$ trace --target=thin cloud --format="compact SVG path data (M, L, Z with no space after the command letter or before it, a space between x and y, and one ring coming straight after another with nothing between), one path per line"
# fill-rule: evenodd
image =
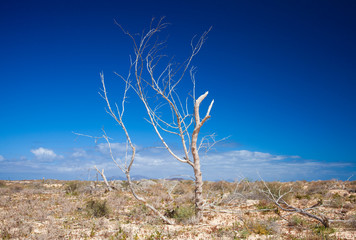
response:
M298 159L301 157L297 156L275 155L268 153L254 151L242 150L237 150L233 151L229 151L225 152L215 153L208 154L202 158L205 165L224 165L229 166L237 164L235 163L244 164L257 164L257 163L261 164L265 162L278 161L276 162L282 161L288 159Z
M300 156L276 155L268 153L248 151L249 150L237 150L239 151L234 151L215 153L206 156L202 161L202 165L206 176L215 180L220 179L233 179L241 175L252 179L259 180L259 174L266 180L277 180L290 181L307 179L305 180L312 180L329 178L332 176L336 178L345 174L344 169L354 166L350 163L345 163L325 162L314 160L309 160L301 158Z
M88 156L87 152L83 149L75 149L75 150L71 155L72 157L77 158L83 158Z
M128 147L127 146L126 143L111 143L109 148L109 146L108 143L102 143L97 145L98 151L104 154L109 154L110 152L110 146L111 148L111 152L112 150L113 154L121 154L126 153L127 150L131 150L126 148Z

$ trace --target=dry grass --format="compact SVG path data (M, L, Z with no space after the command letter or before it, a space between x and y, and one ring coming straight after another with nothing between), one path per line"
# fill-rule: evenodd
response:
M291 215L281 218L282 213L259 191L265 187L261 182L242 181L238 183L221 182L204 182L204 194L206 200L204 221L198 225L193 225L194 216L193 199L194 182L185 180L181 181L145 180L136 182L136 188L139 194L144 195L151 203L167 216L175 220L176 225L166 225L143 205L138 203L128 191L126 181L118 181L114 183L118 191L106 192L105 186L101 183L81 181L33 180L35 181L0 181L0 239L292 239L356 239L356 214L355 210L356 202L356 182L327 181L282 183L278 182L271 182L267 184L271 191L286 191L292 187L293 191L288 195L286 200L295 206L302 207L310 206L322 199L323 205L314 210L325 215L329 218L337 221L332 222L330 228L325 229L318 222L299 215Z

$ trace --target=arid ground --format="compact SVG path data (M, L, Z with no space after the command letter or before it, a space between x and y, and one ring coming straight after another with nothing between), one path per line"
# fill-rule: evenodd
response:
M204 182L205 211L202 223L194 224L194 186L191 180L145 180L135 181L135 190L167 217L175 221L175 225L167 225L149 209L134 198L129 191L125 181L114 181L110 183L117 189L109 192L103 182L44 180L18 181L4 181L0 182L0 239L7 239L292 239L356 239L356 181L318 181L308 182L304 181L280 183L242 180L235 182ZM316 219L291 211L283 211L271 200L271 196L280 196L287 192L290 192L282 197L285 202L296 209L302 209L311 214L328 220L330 227L325 227Z

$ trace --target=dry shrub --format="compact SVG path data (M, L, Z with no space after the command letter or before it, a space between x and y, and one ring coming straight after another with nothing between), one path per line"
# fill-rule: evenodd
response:
M114 191L109 194L108 195L106 199L107 201L107 203L111 208L114 213L114 211L116 212L123 211L126 205L130 203L130 197L128 197L128 195L120 191Z
M356 181L351 181L353 182L346 182L346 189L347 189L349 193L356 193Z
M153 202L161 203L165 201L169 201L170 199L170 197L166 188L160 184L156 184L156 183L153 185L149 185L151 186L146 187L146 193L149 195Z
M351 203L355 204L356 202L356 195L350 195L347 197L347 201L349 201Z
M274 221L263 221L251 219L244 219L242 222L243 229L246 233L246 231L250 234L269 235L276 233L276 227Z
M79 183L76 181L71 181L67 183L65 187L65 193L71 195L78 195Z
M94 200L92 199L87 202L85 209L87 213L91 216L96 217L101 217L108 216L110 212L110 210L108 206L107 205L107 201L105 200Z
M173 194L180 195L187 194L185 193L193 192L194 190L194 185L192 181L190 180L184 180L177 184L173 191Z
M234 190L235 195L238 194L242 196L247 199L254 200L261 200L266 198L265 194L262 193L261 190L264 186L262 182L259 181L251 182L247 180L244 180L237 183L236 182L235 192Z
M174 200L174 204L177 205L192 204L190 203L194 202L194 185L192 181L188 180L182 180L184 181L180 181L175 187L172 192L172 196Z
M68 181L70 182L66 182L66 183L64 186L65 193L69 195L76 196L80 194L85 194L93 192L91 191L92 189L91 182L85 181Z
M177 205L181 205L193 203L195 198L194 193L193 191L189 192L188 192L182 195L175 196L174 201L175 204Z
M335 208L339 208L343 207L345 203L345 199L341 196L338 194L334 194L332 197L332 198L330 202L330 207Z
M148 219L150 216L152 212L152 211L143 204L140 204L136 203L130 210L130 211L128 214L128 216L130 220L130 222L135 221L139 222L148 221Z
M256 208L260 210L269 211L275 211L276 209L276 208L275 204L268 200L264 199L262 201L261 199L257 205L256 203Z
M299 202L299 204L303 207L304 207L308 206L309 200L307 199L301 199Z
M7 240L12 238L12 236L9 231L9 229L3 226L1 227L0 228L0 238L4 240Z
M4 180L0 180L0 188L3 188L7 186L5 181Z
M233 184L230 183L225 181L220 181L216 182L209 182L209 184L205 184L206 188L207 188L206 191L220 192L224 193L228 193L233 191Z
M311 182L310 182L306 193L310 195L317 194L322 195L322 196L326 194L330 188L331 182L332 181L313 181Z
M50 227L47 227L45 232L44 233L40 233L37 237L36 235L36 239L40 240L55 239L65 239L66 233L64 229L59 226L58 226L54 224L50 224Z
M19 184L12 184L10 187L10 191L13 193L18 193L22 191L24 189L23 186L22 186Z
M271 193L275 198L277 198L283 194L287 193L287 192L291 191L292 187L291 185L287 183L275 182L266 182L266 187L264 184L262 188L261 188L267 195ZM283 198L286 202L290 201L293 196L293 194L289 193L285 195L284 194ZM265 197L270 197L268 196L267 196Z
M242 238L238 238L238 231L240 231L239 226L236 224L234 222L232 226L222 226L224 227L214 226L210 227L210 229L209 233L211 237L211 239L240 239Z
M104 232L102 236L106 239L110 239L115 240L113 239L121 240L132 239L128 236L133 235L130 232L126 231L120 226L118 230L113 234L108 232ZM138 239L137 235L136 234L136 238L133 239Z
M11 218L7 219L7 221L0 226L0 237L3 239L24 239L29 238L33 229L31 223L27 222L28 218L24 219L22 215L21 216L22 212L18 211L16 212L11 212L12 213ZM8 216L10 212L6 212Z
M356 228L356 214L352 214L354 215L349 215L346 219L345 226L351 230L354 230L355 232Z
M289 220L288 222L288 226L297 226L302 227L307 225L307 221L303 218L302 217L297 215L293 215Z

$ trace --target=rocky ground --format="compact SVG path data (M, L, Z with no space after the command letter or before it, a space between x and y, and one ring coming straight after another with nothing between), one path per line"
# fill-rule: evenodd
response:
M205 210L203 222L194 225L194 186L192 181L184 180L141 180L135 182L135 188L139 195L144 197L163 214L175 222L172 226L166 224L144 205L139 203L131 194L126 181L115 181L110 183L117 189L109 192L103 182L45 180L33 180L31 181L0 181L0 239L7 239L292 239L356 239L356 181L322 181L308 182L304 181L283 183L277 182L252 182L245 180L232 183L222 181L204 183ZM278 196L288 192L282 199L291 206L297 209L307 209L310 214L329 220L330 226L325 228L318 220L293 212L286 212L277 207L270 196Z

